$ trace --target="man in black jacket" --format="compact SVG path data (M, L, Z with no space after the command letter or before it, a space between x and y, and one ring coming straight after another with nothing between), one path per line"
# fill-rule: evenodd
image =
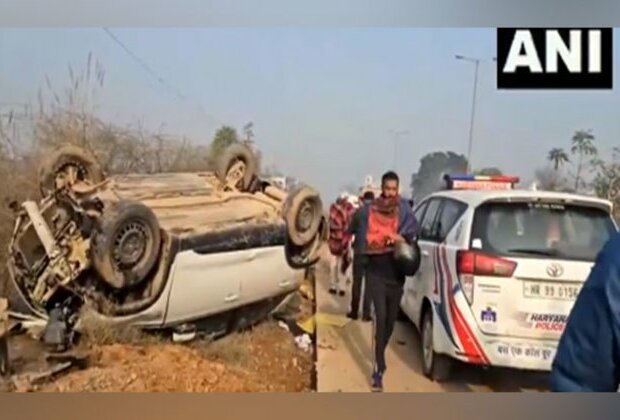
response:
M363 194L361 205L354 214L348 230L350 234L354 235L353 252L354 252L353 261L353 277L352 292L351 309L347 316L351 319L356 320L359 316L359 309L360 297L364 281L366 265L368 260L365 254L365 232L363 229L365 224L360 219L361 215L364 214L363 208L372 202L375 199L373 191L368 191ZM371 306L370 297L367 291L369 289L364 285L362 313L362 319L365 323L371 320Z

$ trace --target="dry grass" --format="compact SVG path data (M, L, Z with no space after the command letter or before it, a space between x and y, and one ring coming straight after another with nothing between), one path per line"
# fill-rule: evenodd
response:
M128 324L111 325L110 323L104 322L92 316L84 315L80 318L80 327L79 329L85 344L90 345L130 344L153 344L162 342L162 337L153 333L149 333Z
M249 370L256 367L257 359L260 359L262 349L269 346L277 347L281 353L290 354L296 354L297 350L292 337L289 332L282 329L274 322L263 322L248 330L241 332L231 334L217 340L200 340L193 342L190 346L201 354L205 358L212 361L225 364L228 368L232 368L241 371Z
M247 370L250 359L248 352L252 338L252 332L242 332L229 335L217 340L203 340L192 343L191 347L199 351L200 354L207 359L222 363L228 366Z

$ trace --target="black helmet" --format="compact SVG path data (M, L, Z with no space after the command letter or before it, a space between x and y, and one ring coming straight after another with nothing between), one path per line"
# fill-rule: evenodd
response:
M420 265L420 250L416 241L411 245L401 241L395 244L394 249L394 255L398 267L402 274L406 276L412 276L416 274Z

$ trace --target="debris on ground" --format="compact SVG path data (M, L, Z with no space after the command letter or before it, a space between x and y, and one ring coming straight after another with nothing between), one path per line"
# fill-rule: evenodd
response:
M333 326L341 328L348 324L351 320L343 316L325 313L317 313L317 314L296 323L297 326L306 333L313 335L316 329L316 323L321 324Z
M261 392L268 391L291 392L311 391L311 375L313 363L312 355L297 348L289 334L274 323L265 323L257 326L251 331L231 335L215 341L196 340L189 344L176 344L167 342L138 344L114 344L95 346L91 352L95 355L90 367L81 371L73 371L42 387L41 391L54 392L95 391L118 392L165 392L169 391L206 392Z
M299 336L296 336L294 340L298 347L302 350L306 352L310 351L312 343L312 340L308 334L303 334Z
M198 336L198 332L196 326L192 324L184 324L175 328L172 333L172 341L176 343L185 343L189 342L193 340Z
M10 349L14 355L15 375L4 382L0 381L0 390L58 392L102 391L107 392L133 391L138 392L156 391L283 392L312 391L314 366L313 337L298 326L299 320L312 317L314 303L300 296L285 305L286 321L265 321L244 332L234 333L216 340L198 335L192 325L180 325L169 335L150 334L127 325L110 326L85 313L80 313L79 324L73 327L79 338L69 352L51 352L44 339L47 335L48 343L62 342L64 329L61 316L52 322L19 321L11 327L17 333L11 338ZM299 304L295 311L294 302Z
M49 354L45 357L46 363L46 368L36 371L29 371L11 376L8 382L12 385L12 389L17 392L30 392L38 390L40 386L57 378L62 373L67 373L73 368L83 370L89 366L89 359L88 355L73 353L57 354Z
M70 321L70 313L66 307L58 306L50 311L49 314L48 320L43 333L43 342L53 351L64 352L72 344L74 335L73 336L72 324Z
M43 336L45 329L46 325L46 321L42 319L28 319L26 320L21 320L12 322L9 328L9 333L13 336L15 336L23 334L27 334L30 338L36 341L40 340Z
M317 324L329 325L336 327L341 328L347 325L351 320L345 316L337 314L326 313L324 312L318 312L314 317Z
M72 363L68 360L67 362L59 363L53 366L49 369L41 372L36 372L13 376L11 380L16 392L30 392L36 390L36 386L46 381L51 379L56 375L72 367Z
M300 328L308 334L314 334L315 332L316 326L315 317L313 316L301 321L300 320L297 324Z

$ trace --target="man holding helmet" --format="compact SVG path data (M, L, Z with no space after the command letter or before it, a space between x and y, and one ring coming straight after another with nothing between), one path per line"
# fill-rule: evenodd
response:
M381 195L359 210L357 235L362 235L364 239L364 253L368 257L365 271L366 279L366 287L375 312L373 327L374 339L374 366L372 376L372 391L383 391L383 375L386 370L385 351L397 320L406 275L413 275L419 266L419 253L414 243L417 232L417 223L409 202L399 195L399 177L395 172L389 171L382 176L381 187Z

